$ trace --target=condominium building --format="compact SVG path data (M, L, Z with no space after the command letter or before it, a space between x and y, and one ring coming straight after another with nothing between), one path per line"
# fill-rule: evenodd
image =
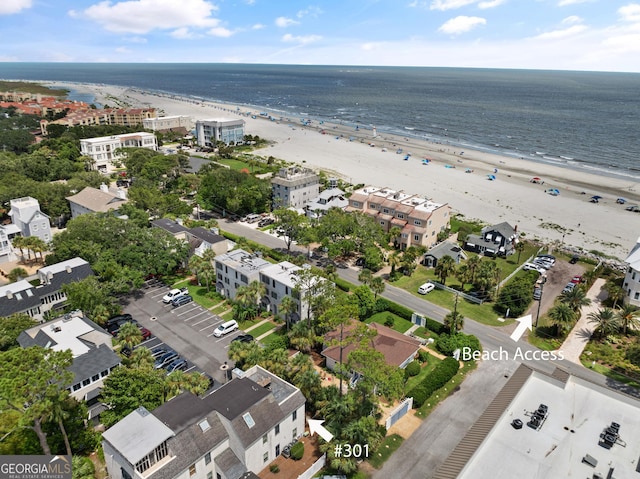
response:
M12 223L20 229L22 236L27 237L35 236L41 239L47 243L51 241L52 237L50 225L50 218L40 210L40 206L37 199L30 197L24 197L10 200L10 210L8 214L12 218Z
M640 307L640 238L638 238L637 242L631 250L625 261L628 266L623 285L626 295L625 301L630 304Z
M164 131L181 130L188 131L193 128L193 123L190 117L182 115L175 115L173 116L146 118L143 121L143 125L145 129L155 131Z
M156 110L153 108L139 108L119 109L115 108L97 109L90 108L85 103L83 108L76 108L68 112L65 117L54 121L41 120L40 125L41 131L43 135L48 135L48 126L52 124L61 125L68 127L87 125L110 125L133 126L142 125L145 119L156 117Z
M259 273L262 269L271 265L268 261L264 260L259 253L249 253L241 248L215 257L214 260L216 272L216 291L225 297L233 300L236 296L238 287L247 286L252 282L260 279Z
M117 479L254 479L278 456L286 446L304 433L305 421L305 399L299 389L259 366L254 366L210 394L202 398L186 391L150 412L141 406L103 433L103 450L109 477Z
M92 168L104 173L108 173L114 170L118 162L125 157L120 150L123 148L145 148L157 151L158 147L156 136L154 134L146 132L133 133L86 139L80 139L81 155L89 157L93 160Z
M312 169L295 166L291 167L282 168L275 174L271 180L272 190L272 203L274 209L290 207L298 209L302 209L308 202L317 198L320 192L320 177Z
M196 120L196 129L197 145L203 147L215 147L218 141L227 144L235 144L243 141L244 135L245 121L241 119L231 119L220 118L216 119Z
M346 210L352 212L360 212L375 218L386 233L394 227L398 227L401 235L395 240L401 249L405 249L410 246L423 246L428 248L436 243L438 233L449 228L451 209L448 204L437 203L425 197L385 188L368 186L353 192L349 200L349 205Z

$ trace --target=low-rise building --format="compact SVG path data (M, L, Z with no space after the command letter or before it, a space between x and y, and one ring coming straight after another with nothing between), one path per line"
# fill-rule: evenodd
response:
M487 256L507 256L515 253L515 246L518 241L517 228L512 227L508 222L503 222L499 224L483 228L480 235L470 234L465 242L465 249Z
M75 218L83 214L92 213L99 213L112 211L117 212L118 208L128 202L125 190L119 189L113 194L105 184L104 184L98 189L91 187L86 187L78 193L66 198L69 202L72 218Z
M431 268L435 268L439 260L446 256L450 256L457 265L463 260L467 260L467 255L458 244L448 241L443 241L430 249L425 254L422 261L421 261L424 266Z
M112 336L92 321L83 315L81 311L75 311L48 322L40 324L24 331L18 337L18 342L22 348L38 346L56 351L72 350L73 361L69 369L74 375L72 384L69 388L71 395L79 401L90 401L97 397L105 379L114 369L120 365L120 357L114 351L112 347Z
M93 162L92 169L107 173L112 172L115 168L120 160L124 158L121 149L126 148L144 148L157 151L158 147L156 136L152 133L144 132L133 133L101 137L85 139L80 140L81 154L90 158Z
M0 263L2 263L15 260L16 256L13 250L12 245L12 241L15 237L20 235L21 232L19 227L12 223L10 224L0 225Z
M245 121L241 119L235 119L215 118L217 119L196 120L196 131L197 145L203 147L215 147L219 141L228 145L242 142L244 138Z
M280 315L280 305L284 297L291 297L295 302L297 306L296 311L292 313L286 318L287 322L292 324L297 322L302 318L306 318L309 313L309 303L305 299L305 291L300 291L300 287L297 274L302 268L288 261L284 261L279 263L268 266L260 270L260 280L265 287L265 294L261 301L261 306L275 315Z
M22 197L24 198L12 199L10 202L10 210L8 214L11 218L13 223L20 229L22 236L27 237L35 236L47 243L51 241L52 237L49 216L41 212L38 200L31 197Z
M349 204L344 191L336 187L332 188L328 188L320 192L318 196L310 200L304 205L304 209L308 218L315 219L322 217L330 208L338 208L344 210Z
M190 253L202 257L206 250L212 250L217 256L228 252L229 246L229 242L225 237L221 236L215 228L207 229L202 227L190 228L186 227L180 222L169 219L163 218L151 222L152 226L165 230L177 239L185 241L189 243L192 252Z
M272 203L274 209L292 207L292 208L301 209L311 200L317 198L320 192L320 177L312 169L295 166L282 168L271 178L272 192Z
M413 246L423 246L428 248L437 243L439 233L449 228L450 223L451 209L448 204L437 203L425 197L406 193L388 188L381 188L368 186L352 192L346 211L363 213L375 218L386 233L396 227L400 229L400 236L394 240L401 249Z
M62 289L63 285L79 281L93 275L93 272L88 262L81 258L78 257L38 269L37 276L31 280L39 280L41 284L34 286L30 281L22 280L0 287L0 316L5 317L13 314L24 313L39 321L43 321L45 313L52 310L57 310L63 306L67 298Z
M149 479L210 479L214 477L222 479L253 478L281 453L284 447L303 434L305 423L305 399L299 389L259 366L255 366L203 398L186 392L170 400L152 412L140 407L103 433L103 449L109 476L114 479L144 478Z
M623 285L626 295L625 302L640 307L640 238L638 238L637 242L631 250L625 261L628 266L625 276Z
M261 254L257 253L249 253L241 248L215 257L214 261L216 273L216 291L221 294L226 298L235 299L237 293L237 289L242 286L248 286L251 282L260 280L259 272L272 264L262 258Z
M170 116L147 118L143 119L143 127L148 130L164 132L167 131L182 131L186 133L193 128L193 123L190 117L183 115L173 115L175 116Z

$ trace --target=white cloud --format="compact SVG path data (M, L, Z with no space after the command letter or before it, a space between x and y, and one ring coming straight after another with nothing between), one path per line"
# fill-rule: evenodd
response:
M175 29L180 30L191 27L209 28L218 26L219 20L211 17L212 12L218 8L206 0L183 0L179 3L172 0L131 0L114 3L106 0L91 6L80 13L72 10L68 13L75 18L82 15L104 26L107 30L115 32L127 32L137 34L144 34L157 29Z
M282 38L282 42L290 43L307 44L316 42L322 39L322 37L318 35L296 36L289 34L285 34Z
M277 17L275 21L276 26L283 28L285 28L293 25L300 24L297 21L287 17Z
M479 9L485 9L494 8L506 3L508 1L506 0L491 0L487 1L483 1L478 4Z
M260 30L265 28L265 25L263 24L258 23L251 26L252 31L253 30Z
M627 21L636 22L640 22L640 4L629 4L618 9L618 13L622 18L623 20Z
M586 3L593 1L594 0L560 0L558 4L559 7L573 5L577 4Z
M32 7L32 0L3 0L0 3L0 15L5 15L18 13L22 10Z
M432 0L430 7L431 10L439 10L443 11L447 10L460 8L477 2L477 0Z
M201 35L194 34L196 33L192 31L188 28L186 27L182 27L175 30L170 33L171 37L175 38L176 39L190 39L197 38Z
M230 30L226 28L222 27L216 27L214 28L209 30L208 33L213 36L225 38L231 37L231 36L235 33Z
M585 31L588 28L584 25L575 25L568 28L543 33L533 38L544 40L552 40L561 39L574 36Z
M127 41L132 43L145 44L147 43L147 39L143 37L133 36L135 37L129 37L125 39Z
M478 26L486 24L486 19L479 17L459 16L448 20L437 30L447 34L455 35L467 32Z
M306 16L317 17L324 12L318 7L311 6L303 10L298 11L296 15L297 18L302 18Z
M575 16L570 16L563 19L562 22L564 24L568 24L568 25L572 24L576 24L583 23L583 19L581 17L577 16L573 15Z

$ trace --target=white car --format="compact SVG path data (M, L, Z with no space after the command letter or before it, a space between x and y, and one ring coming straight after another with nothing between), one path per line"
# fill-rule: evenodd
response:
M525 263L522 269L526 271L530 270L534 270L541 274L545 273L547 271L542 266L532 263Z
M162 299L164 303L169 303L173 300L177 298L186 294L187 294L187 290L186 288L183 288L179 289L173 289L166 294Z
M432 283L428 282L423 284L418 288L418 293L421 294L426 294L434 290L436 286Z

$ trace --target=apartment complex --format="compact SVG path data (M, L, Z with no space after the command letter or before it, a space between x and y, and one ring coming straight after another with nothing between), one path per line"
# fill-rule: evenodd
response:
M295 166L291 167L282 168L275 174L271 180L272 190L272 203L274 209L291 207L298 209L302 209L308 202L317 198L320 192L320 178L312 169Z
M243 142L244 136L245 121L241 119L231 119L220 118L216 119L196 120L196 131L197 145L203 147L215 147L218 141L227 144Z
M396 241L402 250L412 246L423 246L429 248L437 242L437 234L449 228L451 209L448 204L437 203L425 197L406 193L386 188L368 186L352 192L346 211L363 213L373 217L379 222L385 232L389 232L394 227L399 227L400 235Z
M216 291L227 298L234 299L237 293L237 289L242 286L248 286L251 282L260 280L259 274L262 269L272 264L262 258L261 254L257 253L252 254L242 249L237 249L215 257L214 260L216 272Z
M188 131L193 128L193 123L190 117L183 115L173 115L175 116L156 117L143 119L143 127L148 130L157 131L168 131L181 130Z
M52 238L49 216L41 212L39 203L37 199L30 197L22 197L24 198L12 199L10 202L10 210L8 214L12 218L12 223L18 227L23 237L29 237L34 236L39 238L48 243Z
M81 154L84 156L90 157L93 161L92 169L105 173L109 173L113 171L116 163L124 157L119 150L123 148L145 148L157 151L158 147L157 140L154 134L146 132L138 132L134 133L94 138L80 140Z
M39 280L39 284L35 287L30 281L22 280L5 285L0 287L0 317L4 317L19 313L27 314L36 320L42 321L46 312L63 306L67 298L62 289L63 285L79 281L94 274L89 264L81 258L77 257L55 264L40 268L35 279Z
M103 449L109 476L113 479L237 479L241 478L252 479L280 454L285 446L303 434L305 425L305 399L299 389L259 366L255 366L203 398L186 392L170 400L153 411L140 407L103 433Z
M41 131L43 135L47 135L47 129L48 125L53 124L62 125L68 127L87 125L110 125L133 126L142 125L145 119L156 117L156 110L153 108L137 108L119 109L115 108L99 109L91 109L85 103L83 108L76 108L68 112L65 117L54 121L41 120L40 125Z
M638 238L637 242L631 250L625 261L628 266L623 285L626 295L626 303L640 307L640 238Z
M69 369L74 375L72 384L69 388L71 395L79 401L90 401L97 396L105 378L120 364L120 357L114 351L112 347L112 336L92 321L85 317L81 311L75 311L51 321L33 327L22 332L18 338L18 342L22 348L38 346L56 351L72 350L73 361Z

